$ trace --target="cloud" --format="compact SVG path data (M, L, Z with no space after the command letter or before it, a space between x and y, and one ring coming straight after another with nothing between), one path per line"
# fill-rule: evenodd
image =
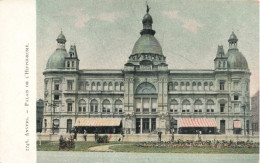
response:
M102 21L110 22L112 23L121 18L126 17L126 14L122 12L106 12L100 13L96 15L92 15L84 14L84 8L77 8L73 7L69 9L71 10L61 12L62 15L74 16L76 18L75 25L75 26L80 28L84 27L87 22L93 19L99 20Z
M180 21L181 23L182 21L182 26L186 29L194 33L197 33L198 29L198 28L202 28L204 25L205 24L198 23L196 20L192 19L188 19L183 17L179 15L179 11L163 11L162 14L167 16L168 18L172 19L176 19Z

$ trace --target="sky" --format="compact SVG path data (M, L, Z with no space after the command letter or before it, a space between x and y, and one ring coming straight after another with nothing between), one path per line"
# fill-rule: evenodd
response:
M169 69L214 69L214 59L216 55L218 45L223 45L226 53L228 49L228 39L233 30L238 38L238 47L247 60L250 70L252 74L250 78L250 95L252 96L259 88L259 14L257 1L230 1L196 0L190 1L186 0L162 1L148 0L148 3L151 8L149 13L153 18L153 28L156 32L155 36L160 43ZM146 12L146 1L142 0L133 0L131 1L121 0L37 0L37 99L44 97L44 79L43 72L46 66L48 59L55 50L57 46L56 39L62 29L63 33L67 38L66 46L67 52L71 44L75 44L77 48L78 56L80 60L80 69L123 69L132 51L134 44L140 36L140 32L142 29L142 19Z

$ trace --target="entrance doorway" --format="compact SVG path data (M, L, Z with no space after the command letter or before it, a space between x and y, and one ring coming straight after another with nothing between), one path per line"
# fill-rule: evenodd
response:
M225 120L220 120L220 132L221 134L225 134Z
M140 124L141 126L140 119L140 118L136 118L136 133L140 133L140 129L141 127Z
M149 118L143 118L143 122L142 131L143 129L142 133L149 133Z

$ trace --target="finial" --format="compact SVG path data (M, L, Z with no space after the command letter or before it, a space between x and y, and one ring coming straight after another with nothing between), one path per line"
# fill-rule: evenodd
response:
M61 35L63 32L61 27L61 29Z
M150 7L148 5L147 0L146 3L147 8L146 12L149 13Z

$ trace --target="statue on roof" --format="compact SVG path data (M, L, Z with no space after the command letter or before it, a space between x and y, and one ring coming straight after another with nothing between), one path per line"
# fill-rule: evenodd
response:
M145 12L149 13L150 7L149 7L147 2L146 1L147 11Z

